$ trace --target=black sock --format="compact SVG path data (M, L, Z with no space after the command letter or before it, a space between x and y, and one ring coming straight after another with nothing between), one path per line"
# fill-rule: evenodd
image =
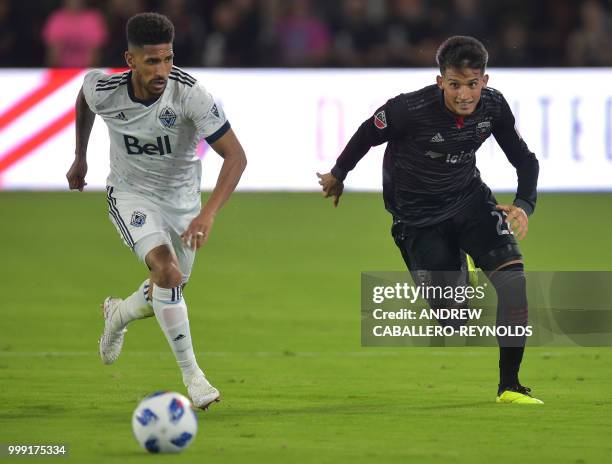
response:
M500 347L499 368L500 377L499 388L500 393L507 387L511 387L519 384L518 374L524 351L524 347Z
M526 290L526 282L522 263L514 263L488 275L496 290L498 298L496 326L525 327L528 322L528 308ZM499 383L499 393L508 387L513 387L519 384L518 374L523 356L526 336L508 336L506 337L498 337L498 342L500 346L499 369L500 378Z

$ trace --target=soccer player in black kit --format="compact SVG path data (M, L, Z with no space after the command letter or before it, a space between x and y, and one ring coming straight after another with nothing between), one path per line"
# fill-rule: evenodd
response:
M484 73L489 56L482 43L472 37L455 36L446 40L439 48L435 58L441 71L436 84L392 98L360 126L338 158L330 173L317 174L325 197L333 197L336 207L343 192L343 180L371 147L387 142L383 164L383 194L385 207L393 216L392 235L416 283L434 283L442 271L461 271L467 252L493 284L498 296L497 325L526 326L528 312L523 261L515 236L521 240L527 233L528 219L535 209L539 163L515 129L515 119L503 95L498 91L487 87L488 75ZM517 173L518 187L513 204L499 204L481 177L475 161L475 152L492 133ZM542 404L519 381L518 374L524 351L525 337L515 337L510 341L498 337L500 348L499 370L500 376L496 401L502 403Z

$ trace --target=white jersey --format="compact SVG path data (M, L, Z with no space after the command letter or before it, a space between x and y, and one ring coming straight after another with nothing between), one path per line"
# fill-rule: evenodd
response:
M108 127L110 139L110 172L107 183L119 190L143 195L158 203L179 209L190 209L200 203L201 162L196 153L198 143L203 137L209 143L213 143L228 131L230 127L221 107L215 103L214 99L194 78L177 67L173 67L163 94L154 101L141 101L134 96L131 84L131 72L117 73L110 76L99 70L94 70L87 73L84 79L83 92L89 108L103 119Z

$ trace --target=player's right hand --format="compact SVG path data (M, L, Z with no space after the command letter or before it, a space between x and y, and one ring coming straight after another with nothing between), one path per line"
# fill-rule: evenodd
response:
M82 159L75 159L69 170L66 175L66 176L70 190L78 190L82 192L87 183L85 182L85 178L88 168L86 160Z
M319 185L321 185L323 191L322 193L325 199L332 196L334 197L334 207L337 207L344 188L344 184L336 178L330 173L321 174L317 172L316 174L319 179Z
M214 221L214 215L208 214L206 212L202 212L192 220L186 231L181 234L181 239L184 245L195 251L204 245L208 240Z
M524 239L528 231L528 216L522 208L512 204L498 204L495 209L502 211L507 215L505 219L510 229L519 240Z

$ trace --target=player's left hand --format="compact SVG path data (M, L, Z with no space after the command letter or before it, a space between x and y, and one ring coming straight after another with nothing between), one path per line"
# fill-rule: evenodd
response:
M214 221L214 216L201 214L194 218L185 232L181 236L183 244L195 251L206 243L210 234Z
M506 221L516 237L521 241L527 235L528 229L528 216L522 208L512 204L496 204L496 209L504 212L507 214Z

